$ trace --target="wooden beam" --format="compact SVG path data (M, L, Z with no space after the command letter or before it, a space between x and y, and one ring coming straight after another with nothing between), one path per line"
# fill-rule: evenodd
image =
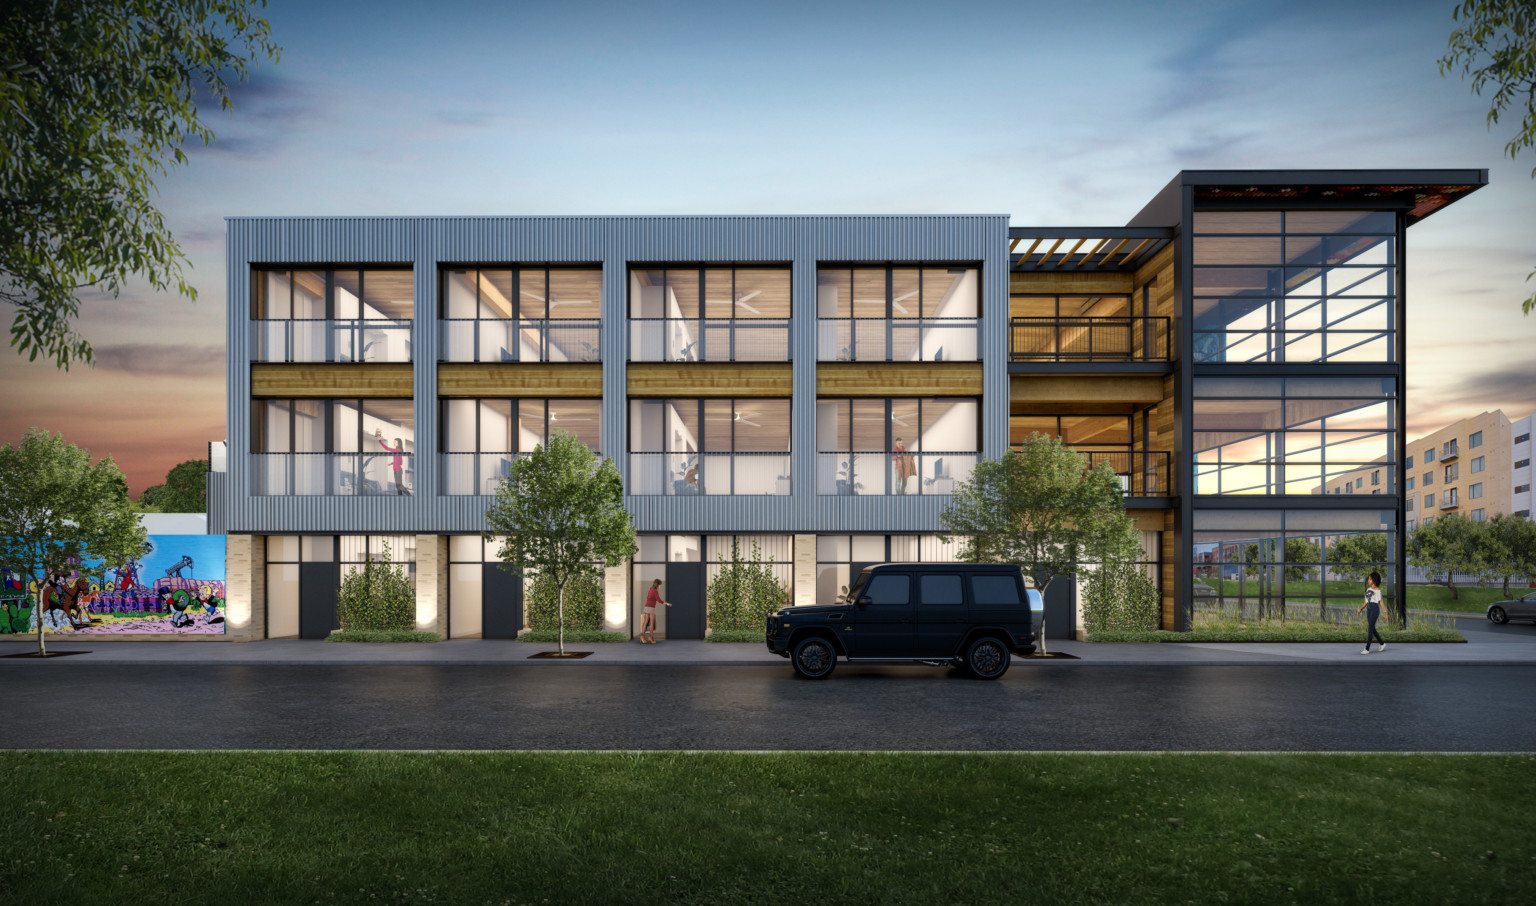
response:
M1017 246L1021 243L1022 239L1011 239L1009 246L1009 253L1012 254L1016 250Z
M817 394L829 396L978 396L982 394L982 365L978 362L823 362L817 366Z
M408 363L370 363L348 364L313 363L289 364L257 363L251 365L251 397L302 398L411 398L413 394L413 366Z
M443 363L438 366L438 396L448 398L459 397L600 398L602 394L602 372L600 363Z
M1060 264L1065 265L1077 251L1087 240L1087 238L1082 238L1077 241L1068 252L1064 253L1064 254Z
M791 363L663 363L630 363L627 368L627 394L633 397L676 397L699 398L748 397L771 398L791 396L793 383Z
M1134 287L1131 274L1117 271L1050 271L1046 272L1010 272L1010 294L1130 294Z
M1010 379L1010 415L1041 414L1105 414L1128 413L1161 403L1165 396L1164 378L1160 375L1134 374L1104 374L1094 375L1073 374L1069 375L1013 375Z
M1147 245L1153 240L1150 238L1145 238L1136 247L1129 252L1120 260L1119 264L1124 265L1136 256Z
M1115 255L1120 248L1124 246L1128 239L1122 239L1100 259L1098 263L1102 265L1107 262L1107 260Z

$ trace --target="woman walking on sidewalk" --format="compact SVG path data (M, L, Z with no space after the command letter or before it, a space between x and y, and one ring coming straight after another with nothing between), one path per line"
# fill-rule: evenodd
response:
M657 603L670 607L671 604L661 599L660 588L663 580L656 578L647 593L642 612L642 622L639 638L642 643L656 644L655 634L657 618Z
M1379 586L1381 578L1378 572L1372 571L1368 577L1368 586L1361 605L1357 610L1358 615L1363 609L1366 613L1368 624L1368 633L1365 647L1360 653L1369 655L1372 638L1379 642L1381 652L1387 648L1386 643L1376 628L1377 621L1380 615L1382 596Z

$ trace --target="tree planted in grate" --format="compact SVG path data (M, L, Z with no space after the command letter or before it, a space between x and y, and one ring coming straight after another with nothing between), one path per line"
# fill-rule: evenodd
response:
M573 576L566 588L564 608L566 629L573 631L590 631L601 630L604 616L604 594L599 574L587 573ZM533 630L560 630L560 604L559 591L552 579L547 577L536 577L531 582L526 597L526 607L529 628Z
M753 541L750 556L743 558L738 541L732 540L730 559L721 564L720 570L707 589L706 598L708 626L713 630L764 630L768 615L785 605L787 593L773 572L773 557L764 561L758 544Z
M401 563L393 562L389 545L385 541L378 556L366 555L364 563L344 578L339 590L337 604L338 619L342 630L402 631L414 629L416 612L414 584Z

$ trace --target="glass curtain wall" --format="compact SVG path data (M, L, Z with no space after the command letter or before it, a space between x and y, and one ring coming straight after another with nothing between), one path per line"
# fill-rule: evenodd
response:
M602 290L602 269L585 267L504 267L500 268L447 268L441 274L440 316L443 320L441 362L598 362Z
M1397 404L1395 379L1378 377L1195 377L1194 386L1193 436L1195 493L1199 495L1321 495L1329 482L1348 472L1380 466L1385 494L1396 494Z
M821 495L895 495L952 494L955 482L968 480L978 459L981 441L979 400L972 398L825 398L817 400L817 493Z
M1385 612L1396 613L1396 511L1367 509L1247 509L1239 510L1196 510L1193 529L1195 618L1208 614L1247 619L1268 618L1343 620L1354 613L1364 593L1364 575L1374 569L1382 575ZM1380 560L1337 562L1332 550L1345 539L1361 539L1368 543L1352 543L1348 549L1382 551Z
M545 442L552 431L572 434L595 452L601 453L601 400L591 399L521 399L447 399L441 401L441 453L443 460L443 493L449 495L493 495L500 480L510 473L512 458L528 453Z
M961 266L848 267L821 267L817 273L818 359L822 361L975 361L979 359L980 268Z
M410 362L414 293L413 273L409 270L333 269L257 269L252 271L251 315L251 357L254 362Z
M1198 363L1394 362L1398 284L1396 231L1397 215L1392 211L1198 211L1192 214L1194 361Z
M414 493L415 451L413 400L407 399L262 399L252 401L251 431L252 449L252 494L272 496L349 495L408 495Z
M631 399L629 417L630 495L788 495L790 491L790 401L786 399L743 398L739 399Z
M629 359L638 362L669 362L788 361L791 308L791 270L787 267L688 267L636 268L629 273Z

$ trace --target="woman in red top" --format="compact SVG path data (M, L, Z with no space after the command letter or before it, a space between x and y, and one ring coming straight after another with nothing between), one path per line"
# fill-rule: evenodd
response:
M639 637L642 643L655 643L656 616L658 603L671 607L670 603L662 600L660 590L662 579L656 578L647 593L642 612L642 622Z
M402 474L403 468L403 442L401 438L395 438L395 446L391 447L383 439L381 429L376 428L375 436L377 441L383 449L393 454L391 465L393 471L397 495L411 495L410 491L404 487Z

